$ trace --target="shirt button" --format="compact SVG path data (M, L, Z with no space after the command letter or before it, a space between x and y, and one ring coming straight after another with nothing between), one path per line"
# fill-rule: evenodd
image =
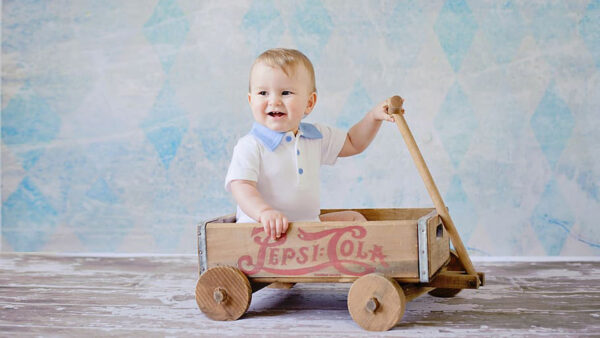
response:
M297 154L299 157L300 153L299 150L297 150Z
M292 138L292 137L288 135L286 138L286 140L287 142L291 142Z
M299 174L303 174L303 169L301 168L298 169Z

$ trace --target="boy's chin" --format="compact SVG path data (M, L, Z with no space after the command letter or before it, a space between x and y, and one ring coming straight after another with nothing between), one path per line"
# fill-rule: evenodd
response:
M291 131L297 130L297 126L295 130L293 127L285 126L278 125L272 124L267 123L267 128L277 132L281 132L285 133Z

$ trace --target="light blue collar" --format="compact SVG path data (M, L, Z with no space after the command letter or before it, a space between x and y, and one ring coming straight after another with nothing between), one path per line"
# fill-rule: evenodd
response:
M274 131L256 122L252 126L250 133L260 140L269 150L274 151L278 147L282 140L286 132L280 132ZM313 124L307 123L300 123L299 128L299 136L309 139L318 139L322 138L322 134L319 131Z

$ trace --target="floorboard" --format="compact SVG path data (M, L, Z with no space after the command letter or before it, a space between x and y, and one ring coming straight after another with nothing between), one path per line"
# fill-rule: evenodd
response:
M197 260L193 257L80 257L34 254L1 254L0 259L0 336L132 336L240 336L360 336L369 334L352 321L347 309L346 299L350 284L298 284L291 289L264 289L254 293L250 308L241 319L233 322L218 322L207 319L198 309L193 295L197 276ZM377 336L483 336L563 335L579 336L600 334L600 261L569 262L475 262L476 269L486 273L486 285L478 290L464 290L455 298L445 299L422 296L409 303L402 321L391 330Z

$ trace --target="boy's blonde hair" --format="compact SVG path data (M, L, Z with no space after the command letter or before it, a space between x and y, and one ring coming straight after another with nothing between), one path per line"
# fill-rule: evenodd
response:
M294 75L298 65L303 65L309 74L310 80L310 88L312 92L316 92L315 74L313 66L310 60L301 52L295 49L277 48L267 50L257 57L250 70L249 91L251 91L251 78L253 69L257 64L262 63L268 66L280 68L288 77L292 77Z

